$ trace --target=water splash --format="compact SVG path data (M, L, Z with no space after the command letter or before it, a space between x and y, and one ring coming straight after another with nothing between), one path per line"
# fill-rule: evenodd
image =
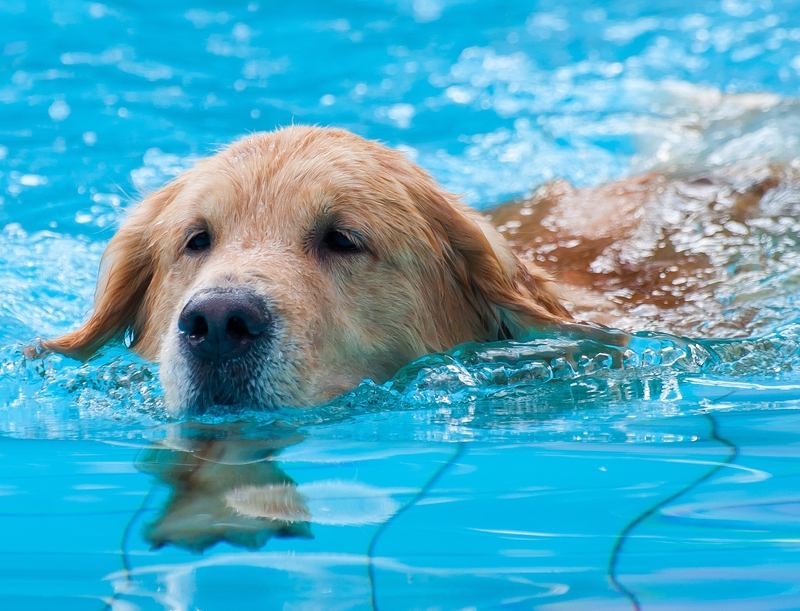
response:
M684 390L686 377L726 376L716 383L718 396L726 385L733 388L744 381L800 372L800 323L792 322L763 337L743 340L695 340L653 332L631 334L587 325L574 325L567 331L536 331L523 341L463 344L446 352L428 355L406 366L383 385L369 380L325 405L306 409L292 408L206 416L200 420L211 423L247 420L258 426L280 423L291 428L328 424L364 415L435 410L425 416L433 422L444 422L483 429L536 422L583 410L600 410L606 419L634 410L651 409L653 415L663 416L704 409L693 394ZM10 434L35 437L137 437L148 434L144 429L168 422L156 369L119 347L108 349L90 362L78 363L56 354L39 359L23 358L20 345L0 349L0 406L0 430ZM135 425L119 430L121 424Z
M79 363L60 355L51 354L33 360L22 355L22 345L0 347L0 432L27 438L117 438L138 439L147 435L146 428L165 421L161 389L157 379L156 370L120 347L110 348L89 362Z

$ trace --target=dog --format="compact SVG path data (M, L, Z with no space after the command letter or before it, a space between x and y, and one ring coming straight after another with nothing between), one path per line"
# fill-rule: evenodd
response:
M78 330L42 343L48 349L85 360L106 343L126 336L132 348L147 359L158 361L167 407L177 416L236 406L308 406L323 403L357 386L364 378L383 383L402 366L426 354L464 343L526 338L531 329L570 325L576 312L581 319L612 325L632 319L642 304L675 306L680 297L653 288L713 266L698 251L676 249L671 239L693 213L677 214L663 207L663 195L681 188L719 192L729 189L724 179L704 176L672 181L653 173L595 189L577 190L561 182L543 186L531 199L506 204L486 218L438 185L427 173L397 151L339 129L293 126L249 137L200 162L145 199L134 210L110 242L102 260L93 313ZM775 169L754 182L757 186L729 198L731 211L752 209L753 193L783 179ZM630 253L651 235L661 236L639 260ZM701 202L709 215L720 215L708 201ZM557 284L545 265L562 277Z
M338 129L293 126L270 133L256 134L201 162L140 203L110 242L102 260L93 313L78 330L44 343L44 347L84 360L105 344L128 334L131 347L145 358L158 361L167 405L173 414L200 413L217 406L306 406L322 403L353 388L367 377L381 383L415 358L469 341L485 342L522 337L532 325L563 322L571 318L558 296L556 283L539 266L522 264L496 229L399 152Z

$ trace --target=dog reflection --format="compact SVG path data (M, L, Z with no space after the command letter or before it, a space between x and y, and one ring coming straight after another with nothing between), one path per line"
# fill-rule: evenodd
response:
M159 518L145 527L144 537L156 549L169 544L198 553L220 542L250 549L259 549L272 537L312 537L309 523L311 516L303 497L298 491L296 484L278 465L275 459L281 449L299 442L301 437L279 436L251 438L242 435L242 426L213 426L194 424L177 426L159 447L148 449L137 462L138 470L152 475L172 490Z

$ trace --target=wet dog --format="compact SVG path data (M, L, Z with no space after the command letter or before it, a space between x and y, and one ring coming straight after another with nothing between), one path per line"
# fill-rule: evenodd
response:
M532 327L568 324L573 310L584 319L624 327L648 310L678 311L693 300L692 285L713 283L718 262L697 240L683 240L687 224L700 227L701 237L714 222L722 235L740 235L754 209L772 188L796 180L796 170L768 168L743 186L721 175L669 180L653 173L596 189L576 190L563 182L543 186L531 199L501 206L489 220L460 202L402 154L342 130L297 126L254 135L203 161L140 203L111 241L104 256L92 315L78 330L43 344L48 348L84 359L108 342L127 335L134 350L158 363L167 403L175 415L202 411L215 406L306 406L324 402L370 378L381 383L415 358L469 341L485 342L524 337ZM558 273L563 293L545 269Z
M461 203L402 154L341 130L294 126L276 132L255 135L200 163L140 203L111 241L104 256L93 314L78 330L44 344L49 348L84 359L110 340L129 334L133 348L147 358L159 361L167 404L178 414L219 405L300 406L321 403L356 386L362 379L386 380L403 365L423 355L469 341L491 341L522 336L530 326L570 319L549 276L536 265L524 265L512 252L507 242L482 216Z

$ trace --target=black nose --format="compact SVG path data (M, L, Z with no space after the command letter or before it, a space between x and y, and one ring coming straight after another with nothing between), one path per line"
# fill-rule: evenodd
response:
M178 327L182 342L195 357L206 360L223 361L236 358L246 353L255 341L267 333L271 318L263 301L250 292L243 290L212 289L196 293L185 306L178 319Z

